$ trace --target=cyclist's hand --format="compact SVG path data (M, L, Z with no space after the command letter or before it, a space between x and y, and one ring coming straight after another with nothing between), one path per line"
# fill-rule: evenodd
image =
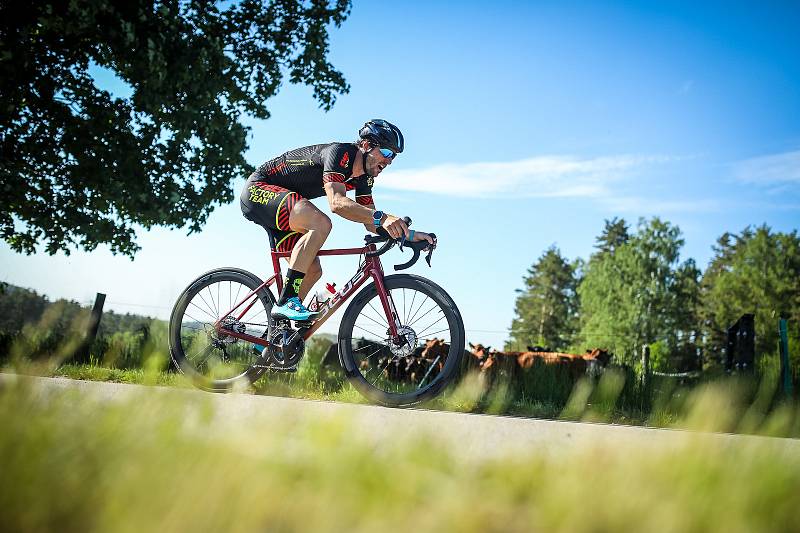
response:
M401 219L391 214L387 214L385 219L381 226L386 230L393 239L398 239L402 237L407 237L409 233L409 230L405 222Z
M432 238L429 234L419 231L416 231L414 235L414 242L418 241L425 240L430 244L435 244L434 240L433 236Z

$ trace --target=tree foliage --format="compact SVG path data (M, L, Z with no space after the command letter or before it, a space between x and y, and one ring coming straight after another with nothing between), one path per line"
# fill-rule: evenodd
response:
M341 73L327 61L329 24L340 25L349 13L350 1L288 0L227 2L162 0L143 1L85 0L81 2L47 1L24 3L0 2L0 148L2 152L0 234L16 252L33 253L41 243L50 254L77 246L90 250L105 242L114 253L135 254L135 227L169 226L199 231L216 204L232 201L231 180L252 170L244 159L247 129L240 121L244 115L268 119L266 100L276 94L284 78L311 86L320 106L328 110L348 87ZM98 66L109 70L130 86L131 96L114 95L98 87L91 73Z
M578 303L576 292L580 262L570 263L564 258L557 247L552 246L532 265L524 279L525 287L516 301L516 316L511 325L511 338L506 347L508 349L524 350L529 345L539 345L561 350L569 345L576 325Z
M746 228L738 235L726 233L718 240L714 250L715 254L703 276L701 314L708 353L720 356L725 344L726 330L745 313L755 313L756 339L756 353L777 353L778 321L781 317L789 319L795 330L800 322L800 239L796 230L790 233L772 232L768 226L764 225L755 229Z
M615 238L613 247L601 247L590 259L584 276L577 290L580 300L580 340L585 346L611 349L619 358L630 363L637 359L640 346L661 341L667 345L670 352L676 353L693 338L693 316L697 302L697 288L699 273L692 260L680 263L680 252L683 242L679 228L657 218L648 221L640 220L636 233L625 240ZM617 230L624 221L610 225L607 221L604 235L612 231L619 235ZM602 235L597 242L609 242Z

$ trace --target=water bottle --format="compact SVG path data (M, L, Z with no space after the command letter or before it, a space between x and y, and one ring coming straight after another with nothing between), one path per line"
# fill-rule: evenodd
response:
M326 283L323 289L320 290L315 293L311 301L307 307L309 311L316 312L320 310L336 292L335 283Z

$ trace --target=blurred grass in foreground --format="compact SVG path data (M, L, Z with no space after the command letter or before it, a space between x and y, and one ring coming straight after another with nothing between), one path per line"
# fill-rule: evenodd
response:
M101 402L74 391L35 392L21 381L0 387L0 506L3 530L14 531L371 531L399 530L422 531L796 531L800 522L800 455L788 452L777 439L724 444L703 435L688 434L679 446L654 445L638 449L623 442L586 448L536 449L510 457L466 462L432 436L413 435L407 426L377 441L344 418L311 421L268 416L248 418L246 425L216 418L209 399L197 394L182 399L147 389L127 402ZM728 392L712 387L691 400L686 422L697 427L718 427L719 408L732 402Z

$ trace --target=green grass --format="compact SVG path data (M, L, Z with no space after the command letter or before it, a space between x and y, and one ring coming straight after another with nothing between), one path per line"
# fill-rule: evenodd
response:
M210 402L166 397L146 390L128 402L99 402L72 390L39 394L21 382L0 389L0 506L4 531L114 532L169 531L419 531L571 531L718 531L731 532L796 531L800 516L796 498L800 490L800 456L782 451L774 440L724 446L690 433L680 445L634 448L621 441L551 453L538 449L508 457L466 462L434 436L415 434L412 427L398 428L377 442L347 418L320 420L259 415L235 430L218 426ZM712 388L691 399L684 425L723 430L728 422L720 420L719 408L733 402L728 391ZM766 423L781 426L780 415L773 414Z
M499 374L490 381L486 376L470 374L451 386L438 398L422 406L430 409L581 421L615 423L661 427L680 427L686 417L688 401L697 385L682 386L672 379L654 378L646 388L632 372L607 371L598 381L586 378L576 381L562 370L545 364L536 366L514 376ZM193 386L183 375L169 371L167 357L156 337L148 341L149 349L140 368L114 368L118 358L95 360L88 365L59 364L60 357L32 359L17 355L5 369L18 373L112 382L188 387ZM346 380L338 365L322 367L320 362L330 343L329 339L314 338L309 342L306 354L295 374L267 373L248 390L255 394L356 403L367 402ZM792 417L778 429L764 424L768 414L775 411L786 412L777 390L777 367L773 365L762 368L760 384L750 380L717 379L719 386L728 389L729 397L737 399L728 409L741 419L741 423L728 425L726 431L800 437L800 430ZM788 412L794 413L793 404L787 403Z

